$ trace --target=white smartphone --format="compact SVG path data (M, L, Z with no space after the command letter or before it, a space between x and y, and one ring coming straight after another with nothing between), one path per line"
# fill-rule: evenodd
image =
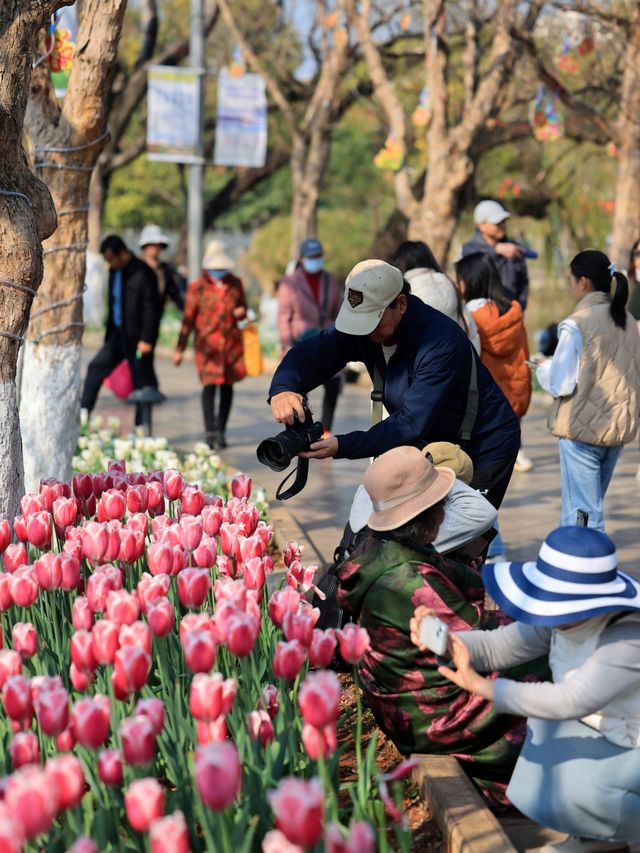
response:
M429 616L425 616L420 623L420 643L440 657L446 656L449 633L448 625L437 617Z

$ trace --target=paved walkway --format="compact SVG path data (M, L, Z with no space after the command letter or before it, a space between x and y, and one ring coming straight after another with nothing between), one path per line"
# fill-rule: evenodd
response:
M536 399L523 423L525 447L535 466L528 474L514 474L500 514L501 527L509 558L529 559L536 554L540 541L558 523L560 510L558 459L556 441L546 429L546 403ZM305 491L285 504L296 525L325 561L330 560L347 518L352 496L366 466L366 461L324 460L311 463L309 480ZM228 463L245 471L266 487L269 499L275 504L275 490L282 476L260 465L256 459L255 448L260 440L277 432L279 427L272 419L266 401L269 376L248 379L236 385L235 399L227 434L230 446L222 455ZM199 382L192 361L176 368L166 359L158 358L156 364L162 389L170 399L154 411L154 433L167 436L176 449L189 449L203 437ZM640 484L634 479L640 457L635 443L625 449L618 464L607 498L606 511L608 530L617 543L621 565L632 571L640 572L640 549L638 530ZM362 385L347 385L339 401L334 427L336 433L365 428L369 420L369 391ZM125 426L132 424L132 410L112 396L109 391L102 391L95 413L118 415ZM315 393L311 399L316 411L320 410L321 395ZM282 530L284 535L299 535L299 530Z

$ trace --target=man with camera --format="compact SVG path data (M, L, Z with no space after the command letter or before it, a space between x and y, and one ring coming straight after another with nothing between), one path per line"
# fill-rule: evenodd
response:
M432 441L445 441L462 445L473 461L475 471L471 486L482 491L495 507L499 507L508 486L520 443L520 426L512 408L476 354L463 330L453 321L410 294L410 288L398 269L380 260L367 260L355 266L345 281L345 298L334 326L309 340L299 342L285 355L272 380L269 399L275 420L291 427L304 424L307 418L302 398L352 361L363 361L373 382L373 425L367 431L355 431L310 442L308 451L299 453L301 458L363 458L380 455L395 446L412 445L421 448ZM382 403L390 416L382 420Z

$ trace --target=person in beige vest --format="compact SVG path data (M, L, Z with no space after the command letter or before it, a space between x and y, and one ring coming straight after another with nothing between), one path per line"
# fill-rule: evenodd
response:
M537 367L537 377L540 385L554 396L548 424L553 434L558 437L562 488L561 525L575 524L578 509L587 512L589 526L604 531L603 500L622 446L635 438L638 429L640 400L640 338L636 324L625 308L628 295L628 281L601 251L587 250L576 255L570 264L569 289L577 304L573 314L558 326L559 341L553 359Z

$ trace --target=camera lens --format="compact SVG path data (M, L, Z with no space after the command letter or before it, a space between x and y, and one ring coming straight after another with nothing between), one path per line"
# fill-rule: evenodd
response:
M257 447L257 457L260 462L275 471L281 471L286 469L289 465L293 456L289 451L288 443L282 440L281 435L263 440Z

